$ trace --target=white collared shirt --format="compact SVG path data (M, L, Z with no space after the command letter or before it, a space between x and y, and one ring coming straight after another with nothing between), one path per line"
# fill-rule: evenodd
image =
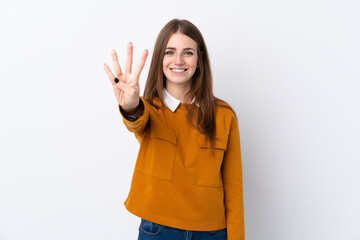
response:
M166 106L173 112L175 112L175 111L180 104L181 102L180 100L172 96L166 89L167 88L163 88L163 95ZM195 95L191 103L192 104L195 100ZM199 104L197 101L196 104L199 108Z

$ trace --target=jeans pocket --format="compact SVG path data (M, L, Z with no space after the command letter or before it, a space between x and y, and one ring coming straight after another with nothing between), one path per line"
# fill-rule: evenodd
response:
M141 219L141 221L140 225L139 230L143 232L144 234L153 236L156 235L160 234L161 230L167 226L159 224L143 219Z

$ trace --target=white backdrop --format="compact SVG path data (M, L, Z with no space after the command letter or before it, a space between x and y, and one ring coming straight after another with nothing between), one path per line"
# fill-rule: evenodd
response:
M360 240L360 112L360 26L360 2L356 0L303 0L285 1L279 0L225 1L118 1L77 1L1 0L0 5L0 147L0 240L71 240L136 239L140 219L128 212L123 205L128 193L139 145L133 134L129 133L122 122L111 87L103 68L105 62L112 66L110 53L113 48L118 51L120 62L124 66L126 43L132 41L134 45L134 64L138 61L141 52L147 47L150 54L140 79L141 95L144 88L155 40L161 28L172 18L189 19L202 31L209 49L214 75L214 91L216 96L225 100L233 106L239 118L242 147L246 236L247 240Z

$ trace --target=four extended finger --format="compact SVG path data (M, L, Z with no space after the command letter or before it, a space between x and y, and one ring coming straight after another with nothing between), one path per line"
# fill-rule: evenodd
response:
M122 72L118 59L116 51L113 49L111 53L111 55L112 59L115 72L116 76L119 77L121 76Z
M141 72L145 64L148 54L148 50L146 48L142 54L140 60L136 66L134 73L134 74L138 79L139 77Z
M127 74L131 73L132 63L133 47L132 43L130 41L127 47L127 51L125 65L125 74Z

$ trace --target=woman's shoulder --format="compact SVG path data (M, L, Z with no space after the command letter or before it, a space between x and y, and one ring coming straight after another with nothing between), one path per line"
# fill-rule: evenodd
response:
M230 107L230 104L224 100L216 97L214 97L216 104L222 106L220 105L225 105L226 107Z
M149 107L153 109L158 109L164 107L164 105L163 103L160 99L160 98L156 96L151 99L143 97L140 96L140 97L144 102L144 103L148 105L148 107Z
M215 97L215 104L216 108L220 109L224 111L227 111L227 109L234 112L234 111L230 104L224 100L219 98Z
M235 120L237 123L237 115L235 111L229 103L222 99L215 97L215 103L217 115L218 114L225 116L229 119Z

